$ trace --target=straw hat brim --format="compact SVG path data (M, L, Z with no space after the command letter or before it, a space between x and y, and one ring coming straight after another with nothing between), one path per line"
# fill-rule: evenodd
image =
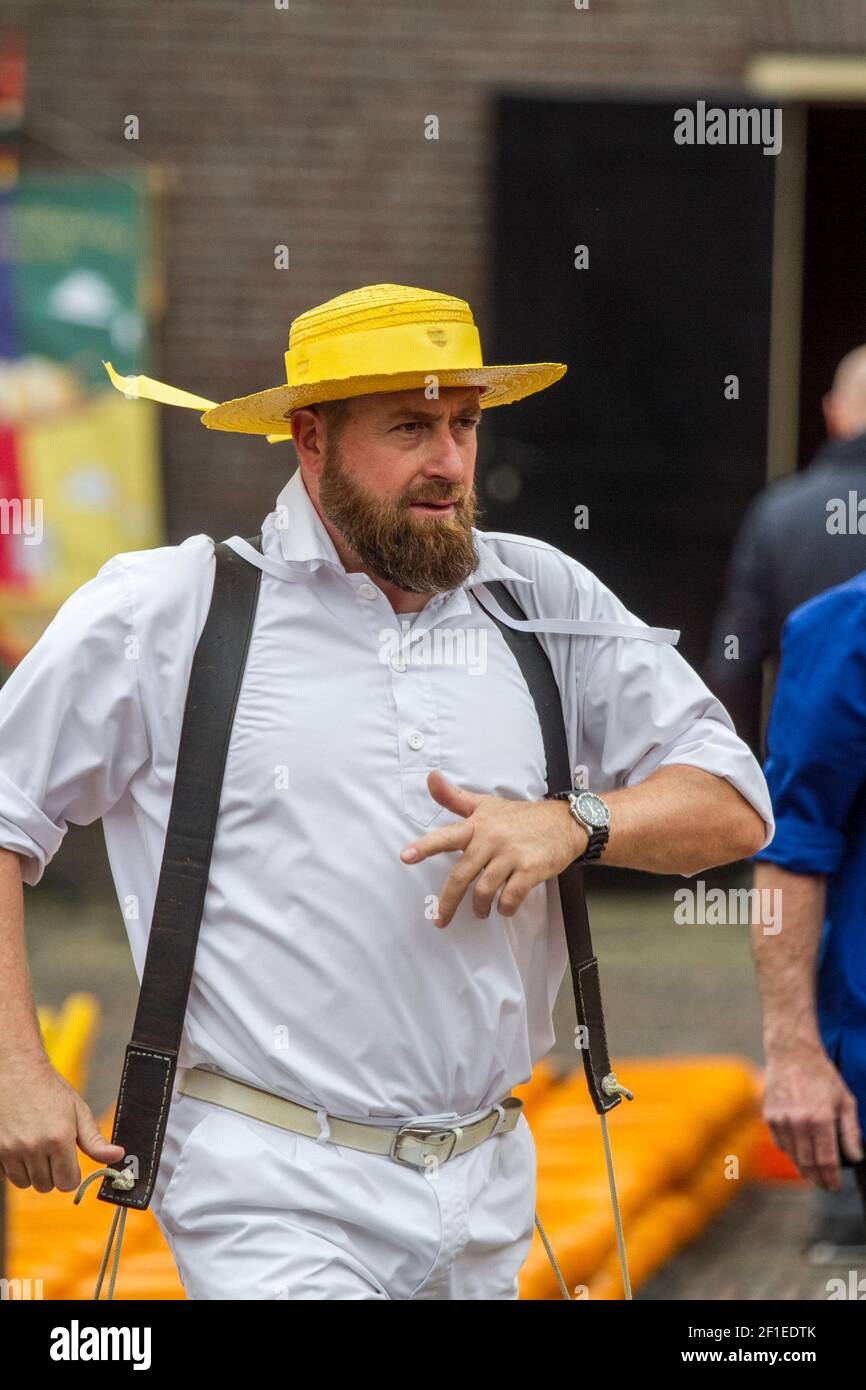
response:
M552 385L566 373L567 365L559 363L534 363L528 364L440 370L388 373L312 382L297 386L284 385L223 402L206 411L200 419L210 429L258 434L291 434L290 415L295 409L322 401L341 399L363 395L424 388L432 375L441 387L462 386L480 386L486 388L479 397L479 405L482 409L514 402Z

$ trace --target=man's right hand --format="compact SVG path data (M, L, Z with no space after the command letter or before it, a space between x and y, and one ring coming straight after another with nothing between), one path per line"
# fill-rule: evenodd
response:
M830 1190L840 1190L841 1182L837 1130L845 1153L853 1163L864 1158L856 1099L823 1049L817 1046L767 1061L763 1115L778 1146L792 1158L804 1178Z
M102 1135L92 1112L84 1100L52 1066L48 1058L31 1055L3 1060L0 1070L0 1173L18 1188L33 1187L40 1192L76 1190L82 1180L75 1144L101 1166L115 1166L125 1153L123 1146L113 1144Z

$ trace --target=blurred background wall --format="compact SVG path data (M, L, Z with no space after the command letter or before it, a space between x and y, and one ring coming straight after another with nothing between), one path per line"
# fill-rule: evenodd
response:
M291 0L290 7L188 0L147 5L5 0L2 25L23 27L27 44L27 89L22 168L162 167L167 182L161 217L166 307L158 339L158 375L207 397L223 399L280 382L289 322L295 314L355 284L387 280L445 288L470 300L488 341L494 328L496 100L505 91L565 102L650 94L686 101L723 88L743 90L749 61L764 52L866 52L866 10L851 0L610 0L579 11L563 0L414 3L410 0ZM260 520L285 472L290 447L269 447L254 439L203 433L193 413L163 412L167 536L173 542L207 525L224 535ZM274 271L274 246L289 246L290 269ZM139 117L138 140L124 139L124 119ZM425 139L425 119L439 117L439 140ZM538 271L527 246L525 277Z

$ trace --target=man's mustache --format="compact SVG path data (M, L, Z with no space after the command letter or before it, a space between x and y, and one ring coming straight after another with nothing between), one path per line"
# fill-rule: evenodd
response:
M407 499L406 505L411 505L414 503L453 503L456 505L462 505L466 500L466 494L462 493L456 497L445 495L428 495L414 494Z

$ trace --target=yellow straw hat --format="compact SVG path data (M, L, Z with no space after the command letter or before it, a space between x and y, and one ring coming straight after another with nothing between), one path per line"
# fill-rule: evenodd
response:
M290 415L295 409L322 401L427 387L482 386L479 404L482 408L511 403L554 384L568 370L564 363L484 365L479 335L468 302L452 296L409 286L377 284L347 292L299 315L291 324L286 364L286 384L218 404L143 376L121 377L108 362L104 364L114 386L125 394L203 410L201 421L207 428L266 435L273 441L291 438Z

